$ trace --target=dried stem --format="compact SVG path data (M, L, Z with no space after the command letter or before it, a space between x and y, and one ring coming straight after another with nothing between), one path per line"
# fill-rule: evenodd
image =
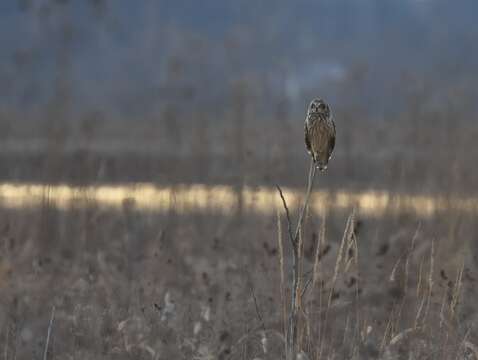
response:
M48 350L50 339L52 329L55 313L55 306L52 307L52 308L50 320L48 328L46 341L44 350L43 359L43 360L47 360Z
M284 334L286 333L287 315L287 308L285 292L285 279L284 256L284 249L283 244L282 231L281 220L279 212L277 214L277 221L278 241L279 255L280 277L280 290L282 309L282 329ZM287 344L284 342L285 346ZM285 350L287 351L287 347Z
M292 225L290 216L290 212L284 196L282 190L279 185L276 185L277 188L280 196L283 203L284 208L286 213L286 217L287 221L289 238L292 239L294 239L292 233Z
M288 226L289 239L292 246L292 288L290 301L291 301L290 311L287 329L286 340L286 360L295 360L297 351L297 328L299 308L298 300L300 289L300 248L298 240L300 235L306 211L307 211L316 173L316 167L313 161L311 160L309 171L306 194L302 208L300 212L294 234L292 231L292 226L289 209L280 187L277 186L286 214Z
M300 213L299 212L299 217L296 229L293 240L294 243L297 243L297 238L298 240L299 233L302 227L303 220L307 209L314 181L316 172L316 167L313 161L314 160L311 160L309 170L309 174L308 179L306 196L305 197L303 206Z

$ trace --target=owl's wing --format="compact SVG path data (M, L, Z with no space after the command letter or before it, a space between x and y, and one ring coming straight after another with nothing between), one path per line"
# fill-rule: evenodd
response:
M332 119L331 123L332 125L332 130L330 135L329 144L328 155L329 153L329 160L331 156L335 146L336 133L335 124Z
M312 154L311 144L309 136L309 132L307 124L307 121L306 121L304 126L305 142L306 148L310 155L311 154Z

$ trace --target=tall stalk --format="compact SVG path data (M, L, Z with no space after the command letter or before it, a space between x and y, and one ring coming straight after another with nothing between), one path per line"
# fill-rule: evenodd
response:
M292 228L289 210L281 189L279 186L277 186L286 214L288 225L288 233L292 248L292 287L290 303L290 312L287 329L286 340L286 360L295 360L297 352L297 330L299 307L299 303L300 267L301 258L299 240L304 219L309 204L311 192L313 188L316 172L316 167L313 161L311 159L309 170L307 185L307 189L303 205L300 212L294 233L292 233Z

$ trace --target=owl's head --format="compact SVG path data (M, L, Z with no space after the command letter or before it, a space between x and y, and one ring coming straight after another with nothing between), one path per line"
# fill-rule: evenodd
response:
M331 115L330 114L330 109L328 105L324 100L315 98L310 104L308 110L308 114L321 114L327 116Z

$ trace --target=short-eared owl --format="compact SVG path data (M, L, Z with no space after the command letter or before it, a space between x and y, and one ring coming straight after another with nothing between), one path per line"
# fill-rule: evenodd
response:
M335 145L335 135L336 137L335 125L333 121L329 106L321 99L314 99L310 104L308 108L305 124L305 142L307 150L311 156L317 168L321 171L326 170Z

